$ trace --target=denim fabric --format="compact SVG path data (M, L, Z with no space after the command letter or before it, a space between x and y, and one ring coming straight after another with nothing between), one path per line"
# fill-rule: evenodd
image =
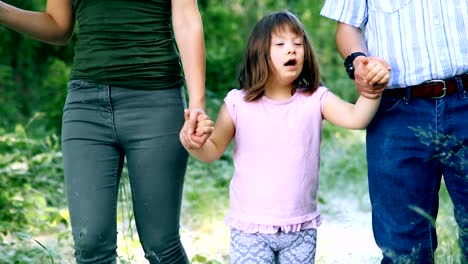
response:
M182 190L188 155L180 143L178 135L184 121L183 116L184 103L181 89L149 90L140 90L94 84L79 80L69 82L67 99L64 108L62 130L62 145L67 193L73 236L75 244L75 255L78 263L115 263L117 245L116 213L119 182L125 157L127 161L137 231L146 256L150 263L189 263L179 237L179 224Z
M460 81L459 92L437 99L384 97L374 119L367 129L367 153L370 199L371 199L374 237L384 256L381 263L434 263L433 254L437 246L437 237L433 222L437 217L439 202L438 192L443 177L454 206L454 214L459 227L459 240L464 256L468 255L468 122L468 93L463 90Z

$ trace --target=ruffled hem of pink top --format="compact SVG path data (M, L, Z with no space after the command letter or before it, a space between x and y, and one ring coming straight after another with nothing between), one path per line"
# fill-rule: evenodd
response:
M322 222L322 216L318 215L317 217L311 220L302 223L289 225L270 225L254 224L240 221L230 218L229 217L225 219L225 223L230 227L241 231L247 233L253 233L272 234L276 233L280 231L285 232L283 233L295 232L308 229L317 229Z

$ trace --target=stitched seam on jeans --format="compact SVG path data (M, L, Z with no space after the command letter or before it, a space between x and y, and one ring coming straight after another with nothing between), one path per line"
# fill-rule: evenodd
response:
M429 239L430 251L433 259L434 257L434 252L435 250L433 246L433 241L434 237L433 232L433 224L435 224L435 222L429 221L428 226ZM431 192L432 202L433 203L434 203L434 199L438 199L438 189L437 192L433 185L433 187ZM430 209L429 215L432 216L433 214L433 206L431 206ZM440 187L440 183L441 179L439 179L439 189Z
M116 167L114 166L115 169L113 177L114 182L113 187L114 188L113 193L113 209L115 213L117 211L118 195L118 191L120 183L119 176L120 178L119 172L119 170L121 175L121 170L120 168L123 161L121 157L120 156L117 162L117 166ZM115 220L115 230L112 230L116 232L115 233L113 236L113 244L116 245L117 243L117 219L112 219Z
M114 138L117 143L119 143L119 140L117 134L115 123L115 113L113 109L112 102L111 94L112 96L111 90L111 86L108 86L107 89L108 96L107 94L109 109L111 114L111 118L110 122L111 122L112 131Z

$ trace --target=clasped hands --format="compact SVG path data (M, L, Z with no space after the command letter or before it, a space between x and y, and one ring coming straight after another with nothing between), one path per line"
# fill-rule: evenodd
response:
M183 128L181 129L179 137L181 142L186 149L197 149L202 147L212 133L214 129L214 122L206 115L202 109L184 109L184 118L185 120Z
M362 96L372 99L378 98L383 92L386 88L390 79L390 75L391 67L386 61L381 58L374 56L366 57L360 56L355 59L354 63L355 73L354 71L355 79L355 84L357 89Z

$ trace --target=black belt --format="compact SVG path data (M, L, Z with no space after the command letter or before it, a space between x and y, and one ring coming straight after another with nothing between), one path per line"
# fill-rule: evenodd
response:
M425 82L419 85L411 86L405 88L401 88L387 89L383 92L383 96L406 97L407 95L407 90L410 89L409 93L411 97L427 98L431 98L435 99L442 98L446 95L458 92L458 83L456 78L460 78L464 88L466 92L468 89L468 74L462 74L449 79L443 80L433 80Z

